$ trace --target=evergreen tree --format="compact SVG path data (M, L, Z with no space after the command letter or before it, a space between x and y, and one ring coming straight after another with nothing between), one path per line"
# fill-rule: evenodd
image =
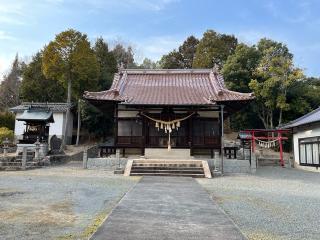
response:
M193 68L212 68L216 64L221 68L227 59L229 55L233 54L238 42L236 38L232 35L220 34L212 30L209 30L204 33L202 38L197 46L196 52L194 58L193 64Z
M94 46L94 50L97 60L99 66L98 85L99 90L104 90L109 89L112 83L114 74L115 73L117 72L117 62L113 53L109 51L108 46L108 45L104 40L104 39L100 37L96 41Z
M20 88L20 97L23 101L46 102L60 102L64 101L66 97L66 93L65 89L62 84L62 83L57 80L52 79L48 79L43 73L42 68L42 52L40 51L34 55L31 62L27 64L23 71L22 80Z
M20 103L19 92L19 87L21 79L22 70L24 66L24 63L19 62L18 55L19 54L17 54L12 64L11 70L10 71L4 78L0 85L0 110L5 111L9 109L7 108L13 107L19 104Z
M119 43L118 43L112 51L113 54L116 60L118 65L123 65L124 68L136 68L136 65L134 61L134 55L132 47L130 46L126 49L124 46Z

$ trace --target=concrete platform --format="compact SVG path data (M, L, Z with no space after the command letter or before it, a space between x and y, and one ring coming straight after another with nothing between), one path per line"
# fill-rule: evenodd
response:
M189 159L193 159L192 155L191 157L190 154L190 149L178 149L172 148L170 151L166 148L145 148L145 158L150 159L182 159L184 160Z
M101 240L176 240L216 239L231 240L246 239L236 226L231 220L210 197L208 193L192 178L176 177L148 177L143 178L120 202L107 219L94 235L90 239Z

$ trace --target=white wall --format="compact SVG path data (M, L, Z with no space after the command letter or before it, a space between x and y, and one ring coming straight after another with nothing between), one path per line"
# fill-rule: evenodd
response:
M53 113L54 123L50 123L49 134L50 136L57 135L59 137L61 137L63 135L64 121L64 114L62 113Z
M19 121L15 120L15 129L14 131L15 135L15 139L17 140L22 139L22 134L24 133L26 126L25 127L25 122L23 121ZM16 114L16 118L21 116L22 114L22 112Z
M56 112L53 113L54 123L49 123L50 128L49 129L49 140L54 135L55 135L60 138L63 136L64 132L65 117L66 113ZM15 139L17 140L22 139L22 135L24 132L26 127L24 121L19 121L15 120ZM70 143L72 135L73 125L73 116L74 115L70 114L69 123L67 129L67 136L69 140L69 144ZM16 118L22 115L23 114L19 112L17 113L16 114Z
M296 165L299 165L299 139L301 138L318 137L320 136L320 127L309 127L311 128L307 129L300 130L296 133L293 134L293 139L294 155L294 159L296 163ZM313 166L312 168L314 168Z

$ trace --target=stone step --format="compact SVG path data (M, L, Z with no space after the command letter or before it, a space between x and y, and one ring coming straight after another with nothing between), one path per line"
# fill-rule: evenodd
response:
M152 163L144 164L138 163L140 164L134 164L131 166L136 167L178 167L183 168L183 167L187 168L191 167L196 168L202 168L202 164L175 164L177 163L169 164L158 164Z
M204 174L182 173L132 173L129 175L134 176L172 176L189 177L200 178L204 178L205 176Z
M133 169L132 168L131 173L136 172L147 172L145 173L150 172L169 172L167 173L171 172L184 173L203 173L203 169L199 170L190 169L186 170L176 169Z
M178 170L176 169L181 170L203 170L203 168L201 167L175 167L169 166L171 167L161 166L133 166L132 169L137 169L146 170L150 169L151 170L155 169L162 170Z
M206 161L198 160L189 160L181 159L183 160L153 159L137 159L135 160L129 160L126 167L125 172L125 176L134 175L149 175L172 176L180 176L201 177L207 177L211 178L211 174Z

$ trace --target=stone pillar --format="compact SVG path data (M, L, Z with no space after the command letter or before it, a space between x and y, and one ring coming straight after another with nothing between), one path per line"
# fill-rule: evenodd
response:
M121 166L120 159L120 149L116 149L116 160L118 164L118 168L122 167Z
M251 156L251 173L254 174L256 173L257 165L257 159L256 154L252 153Z
M21 167L22 165L22 170L26 170L27 156L27 147L23 147L22 156L22 162Z
M88 150L86 147L85 150L83 152L83 168L86 169L87 169L88 154Z
M40 146L39 137L37 137L37 141L35 143L35 158L34 156L35 161L39 162L40 160L40 156L39 152L40 150Z

